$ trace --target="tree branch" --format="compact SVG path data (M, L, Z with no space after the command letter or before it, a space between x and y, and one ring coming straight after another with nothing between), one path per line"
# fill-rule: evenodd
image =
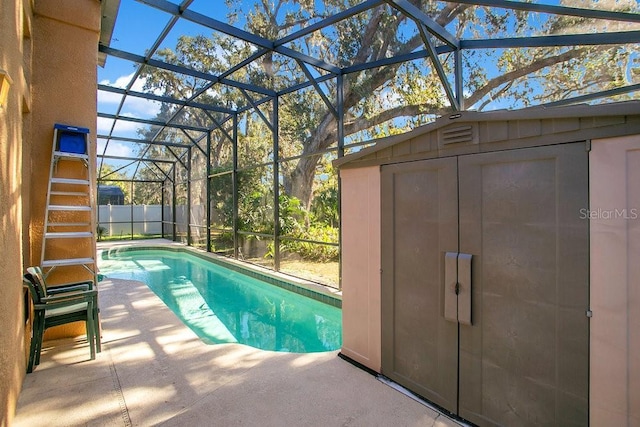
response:
M375 115L368 117L360 117L348 123L345 123L345 134L350 135L383 123L398 117L412 117L421 114L426 114L441 115L452 111L450 108L445 108L429 103L399 106L382 111ZM337 130L335 124L330 124L323 128L323 138L320 145L325 148L334 143L337 137Z
M450 109L437 106L430 103L423 103L425 104L399 106L381 111L380 113L370 117L360 117L349 123L345 123L345 134L350 135L383 123L398 117L411 117L420 114L431 114L440 115L451 111Z
M504 74L490 80L482 87L478 89L470 96L465 101L465 105L472 106L489 93L498 87L504 84L535 72L547 67L567 61L581 55L586 49L582 48L580 49L574 49L558 55L537 60L526 66Z

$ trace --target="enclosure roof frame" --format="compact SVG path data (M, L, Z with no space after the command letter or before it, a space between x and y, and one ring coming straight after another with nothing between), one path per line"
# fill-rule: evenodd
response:
M224 127L232 120L236 124L238 115L253 111L260 116L273 133L277 133L272 119L266 117L259 107L268 103L278 106L277 98L308 87L317 92L331 114L337 116L345 111L340 95L333 101L324 93L320 84L350 74L415 60L429 58L448 98L451 112L466 111L462 96L463 76L460 66L455 67L453 83L449 82L442 67L439 55L450 53L458 55L466 50L585 45L624 44L640 44L640 31L615 31L596 34L570 34L504 38L471 39L459 38L443 27L408 0L366 0L275 40L271 40L190 9L194 0L182 0L179 4L164 0L137 0L141 4L167 14L170 20L143 55L112 47L112 35L120 0L104 0L103 5L103 30L99 42L98 50L101 66L111 56L137 65L130 81L123 88L98 83L98 90L123 97L114 113L99 112L97 117L114 121L110 131L99 136L105 143L103 152L98 154L99 160L119 158L105 153L111 141L141 142L148 146L139 152L138 167L144 162L154 162L148 155L150 147L154 145L190 149L187 144L162 141L160 137L166 129L178 129L193 139L189 132L199 132L198 141L218 128L233 142L232 137ZM384 6L396 10L415 23L422 36L423 48L397 56L364 63L340 66L295 50L287 46L317 31L321 31L359 14ZM250 56L219 75L202 72L184 65L169 63L152 58L168 35L181 19L255 46L256 50ZM282 55L297 64L306 80L277 90L251 82L242 82L230 77L237 71L272 53ZM640 13L590 9L507 0L451 0L452 3L559 15L634 23L640 23ZM133 87L144 67L156 68L206 81L206 85L182 99L134 90ZM178 106L178 110L165 120L131 117L123 113L123 107L126 99L154 101ZM244 95L247 104L234 106L206 104L198 100L199 95L215 88L238 90ZM141 140L126 139L116 133L116 123L121 121L135 123L157 129L152 137ZM556 102L549 105L563 105L638 91L640 85L631 85ZM193 108L203 111L210 121L210 125L198 126L173 122L184 108ZM176 155L174 162L181 162L186 154ZM326 74L314 76L313 70L320 70ZM192 140L192 144L202 151L202 147ZM120 160L131 160L127 155Z

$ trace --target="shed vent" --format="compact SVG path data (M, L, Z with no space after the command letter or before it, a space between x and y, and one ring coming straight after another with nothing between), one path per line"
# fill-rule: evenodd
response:
M474 142L474 130L472 125L467 125L465 126L452 127L445 129L441 129L441 140L443 145L458 143L470 142Z

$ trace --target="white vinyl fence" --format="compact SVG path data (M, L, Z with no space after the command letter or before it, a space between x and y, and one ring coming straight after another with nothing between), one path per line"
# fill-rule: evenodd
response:
M98 226L105 229L104 236L110 236L131 235L133 226L133 234L162 234L162 205L100 205L98 208Z
M121 236L162 234L162 205L116 205L98 205L98 226L104 228L104 236ZM178 234L186 234L187 226L187 206L181 205L176 207L176 224ZM205 211L203 205L194 205L190 207L191 224L206 224ZM193 227L192 232L194 238L199 239L206 235L206 231ZM165 212L165 221L171 222L172 211L170 206L164 206Z

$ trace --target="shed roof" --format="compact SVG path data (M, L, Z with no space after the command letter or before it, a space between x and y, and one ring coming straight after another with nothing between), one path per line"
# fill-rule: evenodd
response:
M98 184L98 191L101 195L110 196L124 196L124 193L121 188L117 186L113 186L105 185L100 184L99 186Z
M636 134L640 134L640 101L629 101L604 105L580 105L549 107L540 107L518 110L500 110L488 112L462 111L439 118L435 122L419 127L408 133L372 140L373 145L334 161L333 166L341 168L352 168L383 164L391 162L416 160L441 156L443 151L452 155L484 151L481 144L494 143L503 143L505 149L514 148L513 142L518 140L517 147L533 146Z

